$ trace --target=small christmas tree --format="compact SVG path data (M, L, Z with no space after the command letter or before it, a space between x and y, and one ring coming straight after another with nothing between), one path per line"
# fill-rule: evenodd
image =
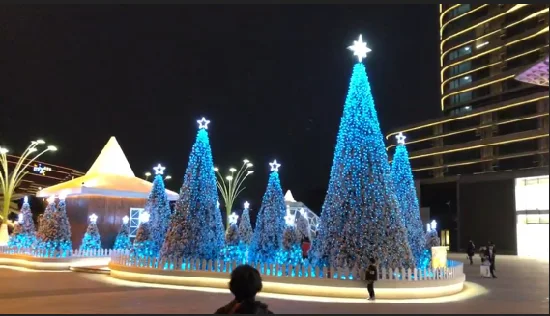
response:
M399 202L402 220L407 230L408 241L417 266L420 265L425 247L424 232L422 222L420 216L420 212L416 189L409 160L408 152L405 145L405 136L401 133L397 135L397 145L391 167L391 173L394 185L395 192Z
M299 236L299 240L301 241L307 238L307 239L311 241L311 233L306 211L305 211L302 207L296 215L297 216L296 225L297 232Z
M302 261L302 257L301 244L299 238L298 240L299 235L297 232L295 224L295 217L289 213L285 217L285 221L286 225L283 233L282 248L280 259L282 263L294 265L301 264L303 260Z
M433 220L428 226L427 233L426 231L425 238L425 245L426 249L431 251L431 248L434 247L440 246L440 238L438 237L438 233L436 229L436 225L437 225L435 220Z
M89 217L90 221L87 230L83 238L81 243L80 250L87 251L93 250L97 250L101 249L101 240L99 230L97 225L97 221L98 217L94 213Z
M46 251L45 256L52 257L59 257L69 255L72 250L71 234L71 230L66 211L65 197L60 197L56 206L56 200L53 196L48 199L48 204L44 212L37 235L36 249L42 250Z
M273 263L279 263L282 246L283 233L284 229L284 218L286 211L283 194L279 178L278 171L280 165L275 161L271 163L271 172L266 191L263 197L262 204L256 220L256 225L248 254L250 262Z
M128 224L129 222L129 218L130 217L126 216L123 219L123 223L117 236L115 242L113 249L116 250L130 250L132 246L132 242L131 244L129 233L130 235L130 229Z
M163 243L170 223L171 211L164 183L163 175L165 168L159 164L157 167L153 168L156 174L154 179L152 188L145 206L145 211L150 214L150 219L149 223L150 227L150 233L151 243L147 243L153 247L148 252L157 256Z
M243 249L242 244L240 241L237 223L238 219L238 215L233 213L228 218L229 222L229 226L225 236L225 241L226 245L223 253L223 257L224 261L236 261L243 264L245 258L243 256L246 249Z
M140 258L153 257L157 255L153 252L154 248L154 243L151 232L150 219L150 215L147 211L143 211L140 215L139 219L140 223L136 233L136 237L135 237L132 250L132 254Z
M31 211L30 206L28 202L28 197L24 196L24 201L22 207L18 216L18 221L15 223L14 232L12 236L9 241L8 246L21 249L31 248L36 242L36 233Z
M249 203L245 201L244 208L240 221L238 229L239 237L242 243L247 247L249 246L252 239L253 232L252 227L250 221L249 207Z
M176 210L171 221L161 252L161 258L197 258L207 260L214 260L219 258L224 246L224 236L223 223L221 223L221 214L217 202L218 195L211 150L207 129L209 121L204 118L199 122L199 129L190 156L179 198L176 204Z

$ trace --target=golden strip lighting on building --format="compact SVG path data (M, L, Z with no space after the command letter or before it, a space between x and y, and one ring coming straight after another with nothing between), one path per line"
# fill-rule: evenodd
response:
M532 102L534 102L545 99L549 98L548 94L544 96L540 97L510 104L492 109L490 109L458 117L450 118L439 121L426 124L396 132L391 133L386 136L386 139L389 139L391 136L399 134L400 132L404 133L436 125L453 121L466 119L484 114L493 112L513 107Z
M444 86L450 81L459 77L465 76L466 75L471 74L480 70L498 65L504 62L505 61L509 61L529 54L537 52L542 48L549 46L550 45L546 45L523 53L522 53L492 64L488 65L482 66L473 70L468 71L454 76L449 78L442 82L440 87L441 89L441 93L443 96L444 92Z
M489 128L487 127L502 125L511 123L519 121L534 119L546 116L549 116L549 113L541 113L543 114L538 114L530 116L526 116L518 118L487 124L478 126L471 128L464 129L435 136L433 136L416 140L407 142L407 145L423 142L455 135L474 131L480 129ZM396 145L392 144L388 146L385 148L388 150Z
M441 53L440 62L440 66L443 67L444 63L444 58L446 54L453 50L457 48L474 42L499 32L503 29L506 29L510 27L523 22L527 20L535 17L540 14L547 13L549 12L549 8L547 8L532 14L526 17L519 21L517 21L487 34L485 34L474 39L461 43L450 48L444 51L442 44L441 45L440 49ZM453 64L455 65L461 63L460 62ZM518 40L511 42L512 44ZM443 40L442 43L446 41L447 40ZM462 32L457 33L457 34L461 33Z
M503 145L507 144L535 139L547 137L550 135L546 134L541 134L543 135L538 135L510 140L496 143L486 144L474 145L466 147L458 148L439 152L429 153L421 155L416 156L412 156L409 158L410 160L415 159L432 156L435 155L440 155L461 151L474 149L483 147L492 146Z
M507 46L535 37L541 34L549 32L549 27L547 26L537 32L520 39L509 42L497 47L492 48L492 49L481 52L479 54L473 55L465 59L443 67L443 62L444 56L442 55L440 60L442 68L440 72L440 76L442 83L444 80L444 72L449 68L460 64L467 61L472 60ZM462 46L466 44L462 44L458 46Z
M514 154L502 156L499 156L495 158L491 158L472 160L464 162L450 164L446 165L426 167L415 169L411 169L415 172L418 172L431 170L438 169L469 165L476 164L495 160L504 160L535 155L536 154L543 154L548 153L548 150L544 150L540 151L534 151L523 153Z
M483 4L478 7L474 9L457 16L452 18L446 22L445 22L442 26L440 22L440 34L442 37L443 33L443 29L450 23L469 14L473 13L489 5L487 4Z
M444 100L451 96L465 92L472 91L486 86L513 78L517 75L513 74L502 78L487 82L488 83L479 84L472 87L457 91L455 91L443 96L441 100L442 104L442 109L443 107Z
M445 12L440 13L440 25L441 27L443 24L443 19L444 15L451 11L451 10L456 8L460 6L462 4L456 4L443 11ZM440 5L440 12L442 11L442 5Z

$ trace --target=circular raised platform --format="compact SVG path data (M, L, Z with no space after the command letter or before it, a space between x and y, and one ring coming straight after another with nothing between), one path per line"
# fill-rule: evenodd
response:
M363 299L368 297L365 281L357 280L345 280L334 278L295 277L279 277L267 275L262 275L264 293L325 297L340 298L356 298ZM119 279L130 281L168 285L177 285L197 287L218 288L228 289L229 273L205 271L181 270L173 270L131 266L111 261L109 265L110 270L110 276ZM448 296L461 292L464 288L465 276L462 272L462 265L459 269L451 268L444 273L430 278L419 280L410 279L402 280L394 279L378 280L375 285L377 299L411 299L434 298Z

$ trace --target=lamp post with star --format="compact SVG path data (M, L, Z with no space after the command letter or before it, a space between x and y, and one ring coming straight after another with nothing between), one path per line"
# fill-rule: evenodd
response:
M230 216L232 212L232 207L239 194L247 188L243 186L244 181L246 180L248 176L252 174L254 171L249 169L253 167L253 165L248 159L244 159L242 164L239 170L235 168L231 167L229 170L229 174L224 178L217 167L213 168L217 175L217 185L220 192L224 201L226 210L227 222L226 229L228 229L230 225Z

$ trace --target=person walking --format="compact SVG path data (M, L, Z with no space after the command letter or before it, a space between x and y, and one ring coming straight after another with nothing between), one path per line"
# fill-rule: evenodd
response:
M374 282L377 281L378 277L378 273L376 265L376 261L373 257L369 259L370 263L367 268L365 276L365 280L367 281L367 290L369 294L369 296L368 300L370 301L374 301L375 299Z
M249 265L239 265L231 273L231 278L229 284L229 288L234 297L232 301L226 305L218 309L214 314L273 314L273 312L269 310L267 305L255 299L257 293L261 291L262 287L262 280L258 270Z
M490 266L489 264L490 273L492 277L493 278L497 278L494 273L494 265L495 259L494 261L495 252L493 246L491 242L489 242L484 254L486 259L487 261L488 259Z
M467 249L467 253L470 263L470 265L473 265L473 258L475 254L475 245L472 240L469 240L468 248Z

